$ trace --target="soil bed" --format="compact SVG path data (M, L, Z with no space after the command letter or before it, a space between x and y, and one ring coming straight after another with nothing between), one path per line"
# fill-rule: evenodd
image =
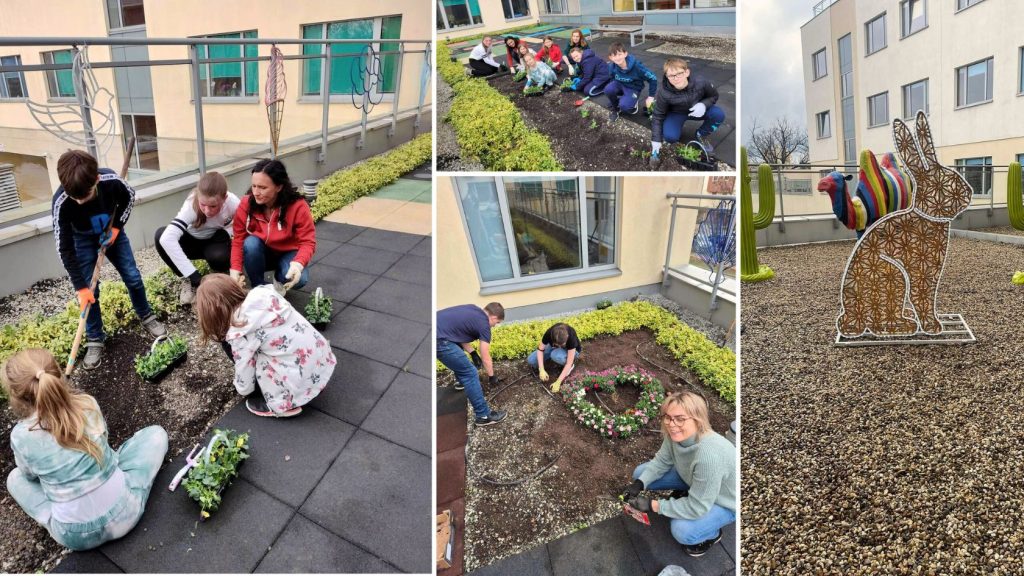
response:
M78 366L71 377L73 384L95 397L103 412L109 431L109 443L115 449L139 429L152 424L161 425L169 434L168 458L186 452L200 439L208 427L239 399L232 384L233 367L218 344L199 345L195 321L190 308L183 308L166 321L169 332L185 337L189 342L187 361L155 385L146 383L135 373L135 356L149 351L152 340L136 321L123 332L107 339L101 365L95 370L87 371ZM8 495L5 481L0 490L0 572L32 572L50 569L64 550L49 537L46 530L32 521ZM4 479L14 466L9 437L16 420L4 401L0 403L0 473Z
M612 123L608 122L607 98L603 95L594 97L578 108L573 103L583 95L573 92L560 92L559 86L566 76L564 72L558 78L555 85L539 96L526 96L522 93L526 81L515 82L510 74L502 74L487 80L495 89L509 97L520 112L527 125L543 133L550 141L555 155L566 171L651 171L648 157L643 155L651 150L651 130L628 119L624 116ZM676 145L665 144L657 171L688 171L671 154L669 148ZM692 135L697 123L690 123L684 130L684 135ZM719 170L731 170L727 164L719 163ZM587 111L588 117L581 116L581 110Z
M1024 288L1011 284L1011 275L1024 264L1023 247L952 237L937 300L938 312L961 313L977 337L977 344L846 348L833 346L841 276L853 243L842 242L760 250L759 261L775 270L774 280L743 285L742 396L743 400L742 515L742 573L753 575L857 574L1020 574L1021 528L1024 524L1024 402L1022 394L1020 319L1024 311Z
M467 572L622 513L617 494L629 483L635 466L652 458L663 441L656 422L648 424L653 433L641 433L625 440L608 440L576 423L560 398L553 399L537 379L524 360L497 362L496 371L503 383L493 389L485 385L484 392L489 397L500 391L490 404L509 411L507 419L499 426L477 430L470 425L467 449L466 524L465 559ZM712 425L717 432L724 434L735 417L734 407L720 399L715 392L699 384L697 378L679 365L670 352L657 344L651 331L641 330L586 341L574 373L633 365L653 372L669 392L685 389L699 392L710 401ZM599 402L590 391L587 398L599 406L602 402L617 413L637 403L638 390L631 386L620 386L615 395L602 394ZM482 480L484 476L497 481L515 481L536 472L557 456L557 463L537 477L513 487L493 486ZM555 379L561 368L549 362L548 371ZM441 382L451 381L451 374L444 374Z

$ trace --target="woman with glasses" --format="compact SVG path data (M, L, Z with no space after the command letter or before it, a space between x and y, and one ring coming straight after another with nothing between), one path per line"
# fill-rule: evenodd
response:
M728 440L711 429L707 405L703 398L691 392L676 392L667 396L660 409L661 425L664 441L653 460L639 465L633 473L634 481L623 491L623 498L634 508L643 512L654 512L670 518L672 535L690 556L700 557L721 539L723 527L734 522L737 503L737 472L735 448ZM644 490L673 490L669 498L653 499L639 495Z
M709 155L713 148L708 138L725 120L725 112L716 105L718 93L713 83L699 76L692 77L687 61L677 58L668 58L664 64L661 86L656 95L651 118L652 130L652 149L651 164L656 167L662 142L678 142L682 140L682 127L687 120L697 120L703 122L696 130L695 138Z

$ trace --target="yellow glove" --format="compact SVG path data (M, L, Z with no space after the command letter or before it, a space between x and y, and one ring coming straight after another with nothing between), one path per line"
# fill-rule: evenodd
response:
M549 376L545 370L542 362L538 364L539 376L542 382L546 382L548 380Z
M559 392L562 381L562 380L563 379L559 378L555 380L555 381L551 386L551 392L553 393L557 393Z

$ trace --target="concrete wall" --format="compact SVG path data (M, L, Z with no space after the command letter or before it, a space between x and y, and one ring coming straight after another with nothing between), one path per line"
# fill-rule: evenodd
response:
M474 35L537 23L540 19L540 12L537 0L529 0L530 13L528 17L506 20L502 6L501 0L478 0L482 24L471 26L465 26L446 30L436 29L438 41ZM436 6L436 0L432 3Z

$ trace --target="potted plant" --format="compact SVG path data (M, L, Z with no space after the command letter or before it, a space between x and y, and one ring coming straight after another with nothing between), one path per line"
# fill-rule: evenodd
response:
M601 300L595 305L598 310L603 310L609 308L614 304L611 300L606 298Z
M524 80L526 78L526 74L525 70L519 70L513 74L513 79L515 82L519 82Z
M675 155L679 162L688 169L692 171L717 171L717 164L715 160L703 147L699 142L692 141L684 145L680 145L675 148Z
M204 520L210 517L210 513L216 511L220 506L223 492L235 477L242 462L249 457L248 433L238 433L232 430L216 429L209 443L200 454L196 465L190 470L184 485L190 497L201 505L200 518Z
M543 86L538 85L534 85L524 89L524 94L527 96L534 96L541 95L544 91Z
M157 383L174 369L185 361L187 357L187 341L181 336L160 336L153 342L150 353L136 356L135 365L137 373L145 380L151 383Z
M572 78L566 78L560 85L560 91L565 92L572 91L572 85L573 81Z
M307 304L305 308L305 314L307 319L317 330L321 331L325 330L331 318L333 304L331 299L323 295L322 287L318 287L315 292L312 298Z

